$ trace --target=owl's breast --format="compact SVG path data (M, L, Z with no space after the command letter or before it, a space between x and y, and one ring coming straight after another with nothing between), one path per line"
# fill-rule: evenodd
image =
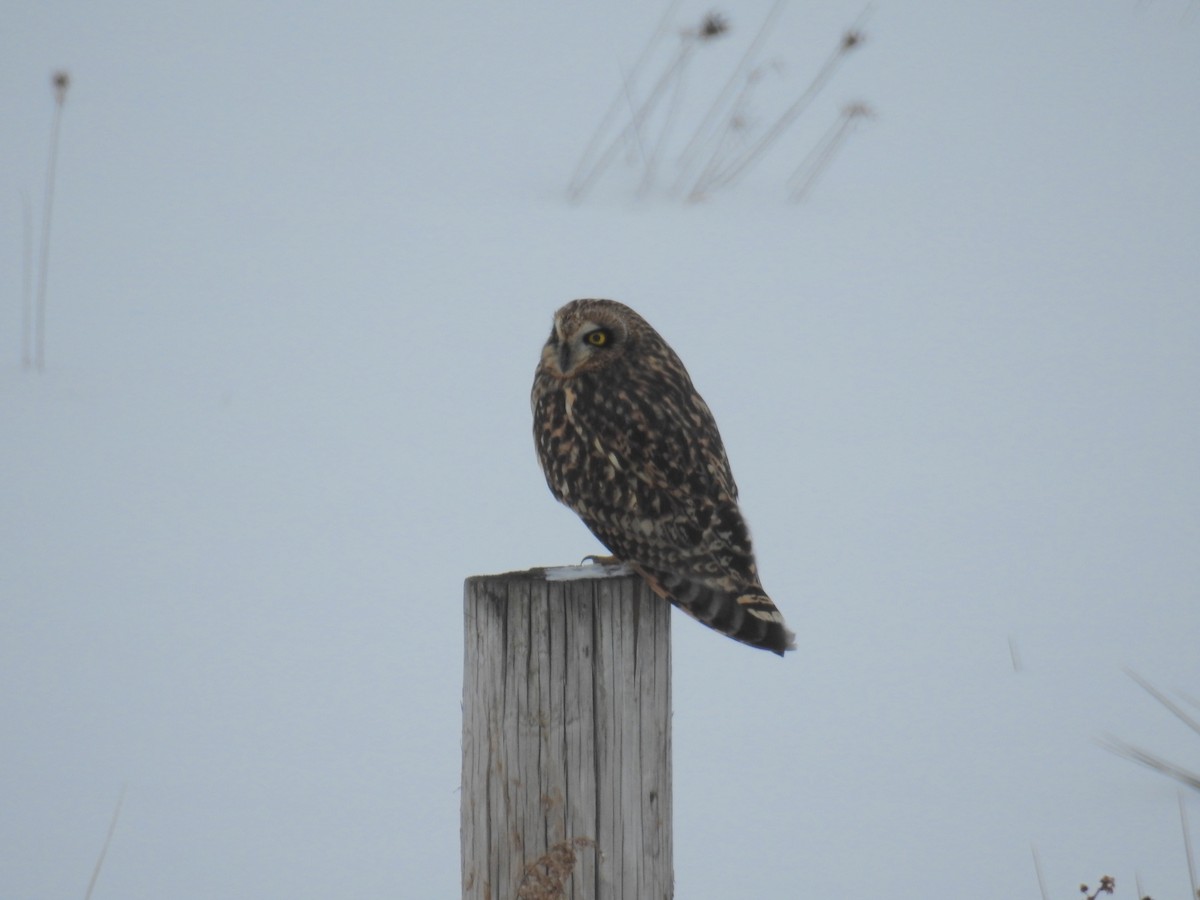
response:
M595 402L594 386L585 379L549 379L534 391L534 429L539 459L549 487L556 497L585 518L594 511L598 501L607 508L635 509L638 503L636 487L637 473L627 453L625 437L629 431L609 404Z

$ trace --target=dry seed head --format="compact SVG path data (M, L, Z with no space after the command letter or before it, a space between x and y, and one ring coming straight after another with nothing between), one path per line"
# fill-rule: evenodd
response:
M64 102L66 93L70 82L69 73L65 70L56 70L52 76L52 83L55 93L56 103L60 104Z
M703 19L699 30L698 35L701 40L708 40L713 39L725 33L729 30L729 24L727 19L719 13L715 12L710 12Z

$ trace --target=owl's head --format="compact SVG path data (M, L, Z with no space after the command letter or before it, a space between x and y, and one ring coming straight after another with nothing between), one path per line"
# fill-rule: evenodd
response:
M630 353L639 335L650 329L646 322L632 309L616 301L597 299L580 299L567 304L555 313L552 331L542 351L540 371L557 378L564 379L606 367Z

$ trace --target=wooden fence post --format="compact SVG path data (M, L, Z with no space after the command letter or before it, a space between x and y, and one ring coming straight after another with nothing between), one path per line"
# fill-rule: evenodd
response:
M470 577L465 584L465 637L461 851L464 900L666 900L673 898L669 604L652 594L639 577L598 565Z

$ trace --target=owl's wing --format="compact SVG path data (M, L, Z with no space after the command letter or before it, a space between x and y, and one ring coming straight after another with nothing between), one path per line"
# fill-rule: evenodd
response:
M756 584L757 576L746 527L737 506L737 489L714 418L680 366L668 372L651 372L631 379L610 395L581 390L581 396L600 397L595 403L576 401L574 411L582 433L590 436L593 444L584 451L598 464L588 479L601 484L604 502L593 496L578 512L591 529L620 558L677 571L734 575Z
M623 422L603 415L583 429L592 436L597 470L604 472L600 502L592 490L587 502L575 508L592 531L617 557L633 565L655 592L703 623L742 642L778 653L794 648L794 638L774 603L761 588L747 528L736 502L736 488L715 422L706 404L693 389L647 391L634 388L618 389L614 406L626 416Z
M594 424L594 432L610 452L625 465L625 470L650 490L665 490L676 503L688 507L695 501L723 498L736 503L737 489L716 422L707 404L695 390L685 372L671 377L659 372L656 377L639 379L617 390L615 407L625 413L623 421L602 415Z

